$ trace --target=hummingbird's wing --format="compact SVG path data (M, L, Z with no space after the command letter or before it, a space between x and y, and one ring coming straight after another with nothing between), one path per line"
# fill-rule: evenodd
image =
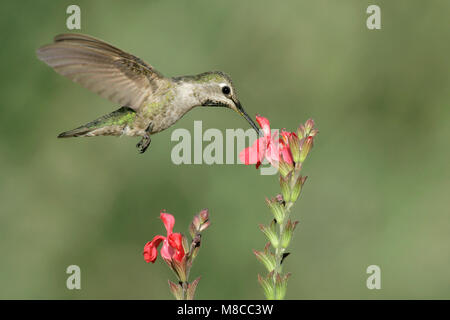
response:
M55 71L88 89L115 103L138 110L146 100L148 96L154 93L163 82L167 81L162 74L140 59L113 46L102 41L86 35L78 34L62 34L54 37L54 43L42 47L37 50L37 57L52 67Z

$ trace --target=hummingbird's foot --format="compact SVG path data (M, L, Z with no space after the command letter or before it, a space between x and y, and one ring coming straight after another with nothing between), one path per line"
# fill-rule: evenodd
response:
M136 146L138 149L139 153L144 153L149 146L151 142L151 139L149 135L148 137L144 137L140 140Z
M152 130L152 124L151 124L147 127L145 135L143 137L138 143L136 146L138 149L139 153L141 153L141 154L145 152L149 146L151 142L150 133Z

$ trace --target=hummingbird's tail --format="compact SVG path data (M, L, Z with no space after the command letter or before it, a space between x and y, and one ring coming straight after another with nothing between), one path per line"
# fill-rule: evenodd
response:
M128 107L122 107L117 110L111 113L101 117L84 125L72 130L60 133L57 138L80 137L85 137L107 135L122 135L125 127L135 119L136 113L134 110Z

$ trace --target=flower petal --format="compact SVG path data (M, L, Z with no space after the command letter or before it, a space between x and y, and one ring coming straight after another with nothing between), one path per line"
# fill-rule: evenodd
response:
M163 243L163 245L161 249L161 257L166 260L172 260L172 258L175 253L175 252L174 248L171 247L168 242L166 238Z
M289 138L291 137L292 133L287 131L284 130L286 129L282 129L281 131L281 135L283 139L283 142L287 144L288 146L289 142Z
M176 249L182 249L182 235L179 233L172 233L168 238L168 242L170 246Z
M171 247L175 249L175 253L173 254L173 258L180 262L183 258L185 254L184 249L182 243L182 235L179 233L172 233L168 238L168 242Z
M256 118L256 119L258 123L262 129L265 137L270 136L271 134L270 123L268 119L257 115Z
M279 157L280 152L279 151L279 144L278 131L275 131L273 135L270 139L270 141L266 150L265 156L269 163L276 168L278 167Z
M169 236L172 232L175 222L175 218L171 214L161 211L160 213L160 217L164 224L167 232L167 236Z
M283 158L285 162L292 164L293 162L293 160L289 146L281 140L280 141L280 153Z
M240 152L239 157L241 162L247 164L245 165L254 164L261 162L264 157L266 150L267 141L266 137L262 137L258 139L257 139L252 146L245 149Z
M144 246L144 250L143 252L144 258L147 263L151 262L154 263L157 257L157 252L158 254L157 248L159 245L161 241L165 240L165 237L158 235L156 236L155 236L151 242L146 242L148 243Z

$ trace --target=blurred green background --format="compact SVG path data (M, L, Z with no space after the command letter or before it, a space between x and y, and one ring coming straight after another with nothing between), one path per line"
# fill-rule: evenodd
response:
M210 208L212 225L205 234L203 246L193 268L191 276L203 276L197 291L198 299L245 299L264 298L255 276L265 271L252 254L252 249L261 249L266 241L256 226L271 220L263 199L279 191L277 176L261 176L254 168L241 165L174 165L171 161L171 133L176 127L193 131L193 120L203 120L203 128L247 128L245 121L229 110L195 109L170 129L154 137L150 149L141 156L134 147L138 139L107 137L59 140L55 136L119 107L60 76L35 57L35 48L52 41L53 36L66 31L67 5L77 4L81 6L82 33L94 35L144 59L167 76L194 74L210 70L223 70L232 76L245 109L253 116L258 113L270 119L272 127L294 129L311 116L321 131L303 172L310 177L292 214L300 220L284 270L292 272L287 293L289 299L330 299L450 298L450 219L449 210L450 170L449 162L450 41L449 1L206 1L9 1L2 1L1 10L0 204L0 298L79 299L171 299L166 280L174 277L160 258L154 265L145 263L141 253L145 243L165 231L158 217L162 208L176 216L176 231L185 233L193 215L205 207ZM381 6L382 30L371 31L366 28L366 8L370 3ZM381 266L382 290L366 289L366 267L373 264ZM66 268L73 263L81 267L81 290L66 290Z

